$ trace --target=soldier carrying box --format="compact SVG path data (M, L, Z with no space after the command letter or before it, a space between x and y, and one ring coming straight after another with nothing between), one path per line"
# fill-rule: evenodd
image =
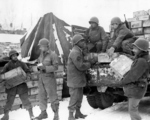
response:
M6 88L7 97L7 101L5 106L4 109L4 115L2 119L0 120L9 120L9 112L11 109L15 99L17 93L18 95L19 93L19 96L21 100L24 107L28 110L30 117L31 120L33 120L33 118L34 118L31 104L29 100L28 92L28 88L26 83L21 83L23 84L20 84L14 87L10 88L11 89ZM6 64L1 72L2 74L14 69L20 67L27 73L30 73L30 71L26 65L26 64L18 60L18 55L19 55L17 51L13 50L9 52L10 61Z

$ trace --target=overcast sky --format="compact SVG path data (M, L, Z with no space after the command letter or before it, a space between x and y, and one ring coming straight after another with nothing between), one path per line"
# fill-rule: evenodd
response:
M39 18L39 17L44 15L45 13L52 12L58 17L62 19L68 23L68 24L73 25L73 24L87 27L89 26L88 22L91 17L95 16L99 18L100 24L107 31L109 31L109 26L111 18L117 16L121 18L123 22L124 20L124 14L126 14L126 17L129 18L133 17L133 12L141 10L146 10L150 9L150 0L0 0L0 22L1 24L6 26L8 23L13 22L15 27L16 27L20 28L22 24L23 27L30 28L31 24L35 24Z

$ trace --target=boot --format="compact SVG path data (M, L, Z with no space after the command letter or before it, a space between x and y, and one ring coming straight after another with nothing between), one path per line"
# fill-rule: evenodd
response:
M74 115L73 116L74 112L69 111L69 116L68 120L75 120Z
M1 120L9 120L9 112L8 112L6 113L5 113L3 117L2 116Z
M40 120L48 118L48 116L46 110L44 110L44 112L43 110L39 116L34 119L39 120Z
M83 120L86 116L87 118L87 115L83 115L80 110L81 109L76 109L75 117L76 119L83 118Z
M32 108L31 107L28 111L30 116L30 120L34 120L34 117Z
M51 106L54 113L54 117L53 120L59 120L59 113L58 115L59 109L59 103L57 104L52 104Z

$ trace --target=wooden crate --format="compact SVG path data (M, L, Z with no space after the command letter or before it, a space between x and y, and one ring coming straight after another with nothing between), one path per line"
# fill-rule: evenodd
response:
M127 20L128 22L132 22L137 21L137 18L128 18Z
M133 17L135 18L136 17L148 15L148 12L144 10L139 11L133 12Z
M123 77L130 69L133 62L131 59L124 55L120 55L119 57L113 60L110 64L110 66L119 77L120 75L120 78L124 78Z
M141 28L143 24L142 25L142 21L134 21L136 22L131 22L131 28Z
M147 21L143 21L143 27L149 27L150 25L150 20L145 20Z
M146 27L145 29L144 27L144 34L150 34L150 27Z
M63 89L63 85L57 85L57 91L61 91Z
M5 92L5 82L4 81L0 83L0 93L3 92Z
M18 68L11 70L1 75L1 78L5 80L5 86L8 90L9 89L23 83L26 81L26 73L21 69L23 68L19 67Z
M58 78L56 79L57 85L62 85L63 83L63 78Z
M2 100L6 100L7 99L7 95L4 91L4 93L0 93L0 102Z
M132 32L136 35L143 35L144 33L143 28L135 28L131 30L133 31Z
M150 37L150 34L145 34L145 37L148 41ZM149 42L150 42L150 41L149 40Z
M143 16L139 16L138 19L139 20L141 21L144 20L142 21L149 20L150 15L149 17L149 15L145 15Z
M28 92L29 95L34 95L38 94L38 87L33 87L35 88L30 88Z

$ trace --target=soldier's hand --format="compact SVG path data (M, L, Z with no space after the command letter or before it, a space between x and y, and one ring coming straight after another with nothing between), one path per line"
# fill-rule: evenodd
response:
M38 69L43 70L47 69L46 68L45 66L38 66Z
M112 47L111 48L107 50L108 55L109 55L111 58L114 53L115 49L116 48Z

